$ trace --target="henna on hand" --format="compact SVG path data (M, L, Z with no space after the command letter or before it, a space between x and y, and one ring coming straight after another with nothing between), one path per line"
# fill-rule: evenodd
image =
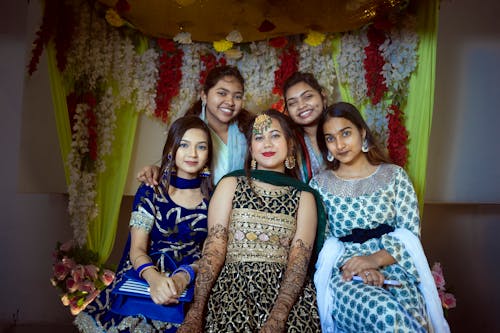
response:
M220 224L216 224L208 230L208 235L204 243L202 256L198 263L198 273L195 282L195 286L194 299L186 316L185 323L182 328L185 324L197 329L203 321L206 304L212 288L219 274L224 263L227 247L228 232L227 228Z
M291 246L289 255L287 268L285 272L277 298L272 310L266 323L263 327L263 332L267 332L269 328L274 328L273 332L284 332L288 315L299 296L303 288L307 273L310 258L312 251L312 245L306 245L300 238Z

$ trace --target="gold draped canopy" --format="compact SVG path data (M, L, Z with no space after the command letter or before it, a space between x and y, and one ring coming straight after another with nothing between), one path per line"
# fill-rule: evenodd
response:
M126 0L130 6L129 10L120 12L121 16L143 33L150 36L172 38L180 32L190 32L193 41L208 42L224 39L231 31L236 30L240 32L243 38L243 42L262 40L274 37L306 33L311 30L326 33L354 30L378 18L394 12L398 12L407 7L410 1L406 0L247 0ZM118 0L98 0L112 9L117 4Z

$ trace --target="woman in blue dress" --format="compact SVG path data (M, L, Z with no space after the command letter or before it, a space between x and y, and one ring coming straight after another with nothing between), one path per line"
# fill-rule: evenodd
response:
M449 332L449 328L444 318L436 287L420 242L420 228L418 203L413 186L404 169L388 162L357 109L352 104L340 102L329 107L319 121L317 139L328 168L312 178L310 186L318 190L323 199L328 217L326 241L320 254L314 279L316 285L319 309L323 332Z
M116 274L115 281L107 288L82 312L74 320L81 332L175 332L184 319L184 305L178 298L188 286L192 285L197 268L196 261L200 258L202 245L207 235L207 215L208 199L212 190L212 177L208 169L211 165L212 143L208 127L199 117L187 116L175 121L170 128L164 148L160 171L163 176L157 186L152 188L142 184L136 192L130 222L130 236ZM151 297L143 299L116 293L115 287L134 272L148 283Z

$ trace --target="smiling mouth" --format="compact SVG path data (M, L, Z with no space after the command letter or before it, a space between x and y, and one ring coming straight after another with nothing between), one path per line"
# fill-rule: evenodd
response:
M313 111L311 110L307 110L299 113L299 117L304 118L308 117Z
M277 153L273 152L264 152L262 155L266 157L271 157L275 155Z

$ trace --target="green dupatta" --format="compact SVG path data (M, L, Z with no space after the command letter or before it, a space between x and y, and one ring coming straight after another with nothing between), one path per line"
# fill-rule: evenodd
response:
M301 191L305 191L310 192L314 196L316 203L318 221L317 222L317 229L315 247L311 261L314 264L323 245L325 234L325 216L326 218L321 196L317 191L301 181L279 172L263 170L251 170L250 176L255 179L277 186L292 186ZM223 178L228 177L233 177L246 176L245 170L240 169L232 172L224 176Z

